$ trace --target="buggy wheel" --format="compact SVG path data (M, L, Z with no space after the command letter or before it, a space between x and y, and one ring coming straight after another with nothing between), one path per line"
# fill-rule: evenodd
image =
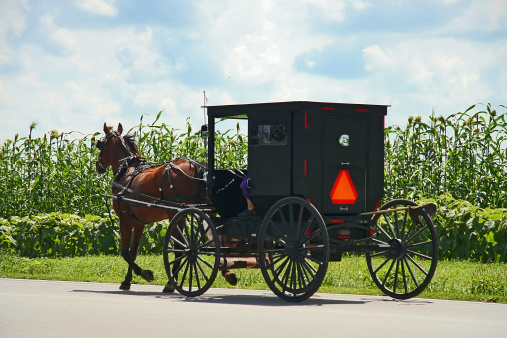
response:
M428 213L422 209L417 214L413 214L408 210L400 210L383 213L375 214L372 220L374 226L375 234L370 243L377 244L382 247L376 252L367 252L366 257L368 268L372 279L383 293L397 299L406 299L414 297L421 293L429 284L436 269L438 257L438 239L434 225ZM402 199L390 201L377 211L414 206L418 205L414 202Z
M269 210L264 218L259 232L258 249L259 264L266 283L277 296L287 301L296 302L302 301L308 298L318 290L326 274L329 261L330 246L326 226L320 214L315 207L305 200L297 197L286 197L275 203Z
M219 268L220 250L220 245L218 233L209 217L202 210L189 208L179 211L171 221L165 236L163 255L165 269L169 279L178 292L186 296L191 297L200 295L207 291L212 285L216 277Z

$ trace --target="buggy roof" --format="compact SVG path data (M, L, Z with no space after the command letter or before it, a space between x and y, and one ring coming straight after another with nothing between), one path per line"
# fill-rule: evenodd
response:
M338 113L348 108L354 108L358 111L367 111L374 108L385 108L378 111L384 115L386 115L386 107L390 107L390 105L355 104L351 103L334 103L324 102L302 101L290 101L286 102L259 103L247 104L223 105L210 106L206 106L207 110L208 116L213 117L222 117L238 119L247 119L249 115L259 113L274 112L284 112L293 110L297 111L308 110L328 110L331 114L334 110Z

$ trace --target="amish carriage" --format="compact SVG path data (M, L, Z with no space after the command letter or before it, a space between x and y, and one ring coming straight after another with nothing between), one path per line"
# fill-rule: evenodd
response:
M401 199L391 201L380 207L384 184L384 121L388 106L375 105L311 102L287 102L214 106L207 106L208 123L201 131L208 141L208 161L206 173L202 175L208 204L181 204L132 194L130 198L116 194L114 198L122 203L143 204L149 207L176 209L165 236L163 252L165 268L171 285L184 296L199 296L209 289L220 271L232 278L231 270L241 268L259 268L269 288L280 298L292 302L304 301L317 291L325 278L329 263L341 260L343 253L364 252L369 272L374 282L383 293L397 299L406 299L416 296L428 286L435 272L438 256L438 238L430 215L436 211L435 204L418 205L412 201ZM215 123L223 118L248 120L248 170L216 167ZM247 197L254 209L248 213ZM129 267L142 276L143 270L137 271L129 262ZM248 192L244 195L244 184L248 182Z

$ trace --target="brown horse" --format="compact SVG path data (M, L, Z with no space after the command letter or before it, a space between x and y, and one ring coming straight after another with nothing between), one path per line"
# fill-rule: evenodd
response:
M133 272L150 282L154 280L153 271L141 269L135 262L139 243L141 239L145 224L172 218L178 210L154 208L122 200L123 197L149 202L156 199L181 203L208 203L205 191L205 184L202 178L206 167L197 162L185 159L179 159L160 165L148 164L140 155L131 135L122 136L123 127L119 123L117 131L113 131L104 123L104 138L97 142L97 146L100 150L99 158L96 162L97 171L102 174L106 172L107 167L111 167L115 176L113 184L113 194L117 197L113 201L113 207L120 220L121 246L121 255L128 264L128 270L124 281L120 284L120 289L130 290ZM175 288L169 281L164 288L163 292L173 292Z

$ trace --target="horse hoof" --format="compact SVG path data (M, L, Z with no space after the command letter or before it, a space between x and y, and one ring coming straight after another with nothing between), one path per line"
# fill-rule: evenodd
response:
M225 279L229 284L233 286L237 285L238 280L235 274L229 271L227 271L222 273Z
M162 292L165 293L173 293L175 290L175 288L171 283L167 283L164 288Z
M152 271L150 270L143 270L141 275L146 281L150 282L154 281L154 275Z
M122 282L119 288L121 290L130 290L130 288L131 284L129 283Z

